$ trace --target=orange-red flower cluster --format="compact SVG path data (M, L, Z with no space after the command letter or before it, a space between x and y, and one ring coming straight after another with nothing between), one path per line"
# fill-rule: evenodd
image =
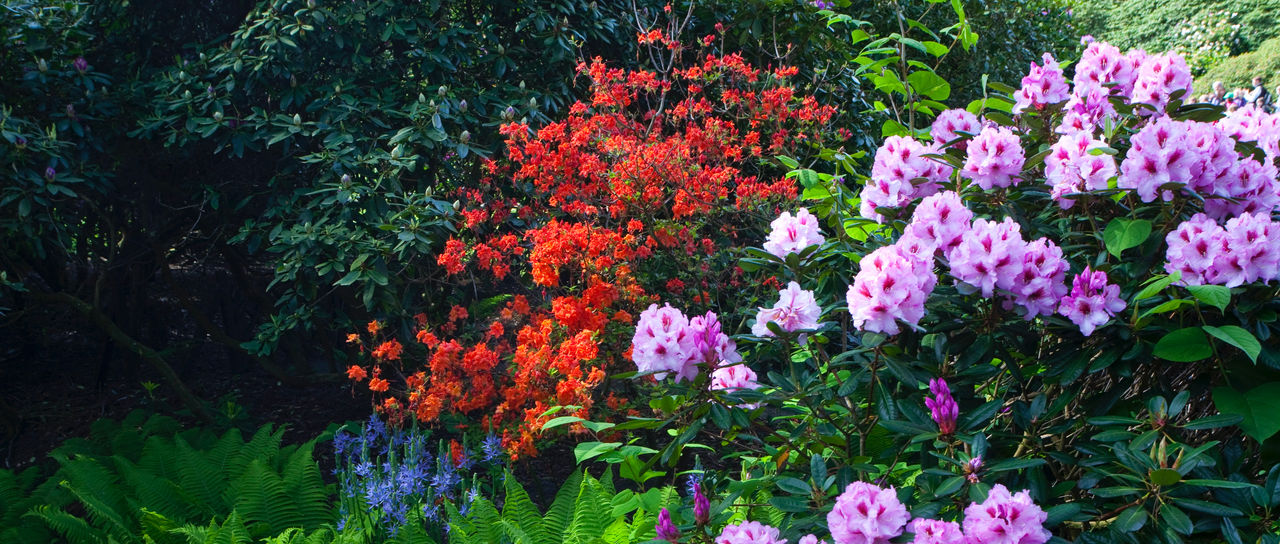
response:
M699 54L698 60L665 74L611 68L598 59L580 64L578 71L590 84L589 100L569 106L566 116L535 130L523 123L508 123L499 130L507 139L506 158L486 162L482 179L455 191L460 211L455 231L437 256L437 263L452 282L465 286L454 297L478 296L471 308L436 303L434 320L420 315L416 339L426 352L426 368L406 375L403 408L424 424L481 418L485 427L501 430L505 447L514 456L534 455L549 408L568 406L557 413L599 420L627 407L625 390L603 388L606 374L624 368L634 314L662 296L696 304L713 304L710 294L738 277L724 251L740 245L738 225L760 223L748 214L774 215L774 207L796 196L795 182L764 166L766 157L778 154L801 155L830 136L835 109L798 94L785 82L799 72L791 66L763 70L750 66L741 55ZM379 366L401 360L403 347L386 341L371 351L375 364L370 373L357 366L347 372L353 381L369 380L371 390L388 392ZM658 30L641 33L637 39L677 58L689 47L711 47L712 37L685 43ZM509 297L501 307L486 302L503 296ZM383 327L375 321L368 330L375 336ZM587 432L580 426L565 426L572 432Z

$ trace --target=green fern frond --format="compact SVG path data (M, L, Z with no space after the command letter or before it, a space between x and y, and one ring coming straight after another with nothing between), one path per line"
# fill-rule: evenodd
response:
M550 540L542 518L526 491L516 480L513 474L509 470L505 472L504 483L505 498L502 514L502 519L516 526L531 540L531 544L550 544Z
M582 471L575 470L568 478L557 493L544 518L545 539L538 544L560 544L568 527L574 516L574 512L583 479Z
M232 503L234 510L240 512L245 520L251 522L262 522L277 530L301 525L297 522L299 516L295 503L288 493L282 478L267 466L267 462L262 459L256 459L249 463L243 474L232 482L226 491L226 500Z
M90 526L86 520L72 515L54 506L42 505L34 508L27 514L40 520L56 533L60 535L72 544L99 544L106 539L106 533Z
M230 504L223 498L229 482L227 475L217 467L209 463L204 453L196 450L184 438L176 437L173 442L176 461L177 477L175 481L192 499L193 504L207 517L215 516L230 510Z
M580 492L574 505L573 517L565 533L564 541L586 544L603 533L610 521L611 506L609 498L605 497L603 488L599 481L589 476L583 476Z

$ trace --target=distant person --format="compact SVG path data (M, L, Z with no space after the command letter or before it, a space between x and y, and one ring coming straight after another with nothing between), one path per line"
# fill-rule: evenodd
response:
M1215 81L1212 86L1212 90L1205 102L1215 105L1224 106L1227 100L1227 94L1225 86L1222 81Z
M1263 78L1259 76L1255 76L1252 81L1254 87L1246 96L1246 100L1247 104L1252 105L1257 109L1269 112L1271 111L1272 96L1263 83Z

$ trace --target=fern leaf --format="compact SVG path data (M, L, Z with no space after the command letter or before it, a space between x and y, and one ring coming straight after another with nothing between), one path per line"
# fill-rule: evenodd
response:
M176 471L178 476L175 481L183 491L189 494L194 505L207 517L212 517L228 511L230 507L223 495L229 484L226 475L210 464L203 453L194 449L183 437L176 437L173 442L175 455L177 462Z
M297 516L289 522L291 526L312 530L334 519L333 503L329 487L324 482L319 466L313 456L314 442L308 442L291 453L284 464L282 475L286 493L291 499Z
M611 512L611 507L609 499L604 497L604 491L599 481L587 476L583 478L580 492L574 506L573 518L565 534L565 542L572 542L587 543L602 535L607 525L611 521L608 517Z
M517 481L511 472L507 471L504 478L505 498L502 514L502 519L519 527L531 540L531 544L546 544L550 541L542 518L526 491Z
M46 505L34 507L28 515L36 518L43 522L52 530L61 535L71 544L99 544L107 539L105 533L90 526L87 521L82 518L74 516L58 508Z
M261 522L266 524L270 530L279 531L287 527L298 526L295 522L299 516L293 500L289 495L281 477L267 467L267 463L262 459L255 459L247 467L243 474L227 488L227 502L233 502L234 511L239 512L248 523Z
M544 519L544 539L538 544L561 544L566 530L573 518L575 505L579 496L583 476L580 471L575 470L568 478L557 493Z

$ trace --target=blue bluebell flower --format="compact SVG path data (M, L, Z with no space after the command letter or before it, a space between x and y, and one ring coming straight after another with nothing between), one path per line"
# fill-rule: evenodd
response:
M483 456L483 461L487 463L501 463L505 453L502 447L501 438L493 434L489 434L482 440L481 449Z

